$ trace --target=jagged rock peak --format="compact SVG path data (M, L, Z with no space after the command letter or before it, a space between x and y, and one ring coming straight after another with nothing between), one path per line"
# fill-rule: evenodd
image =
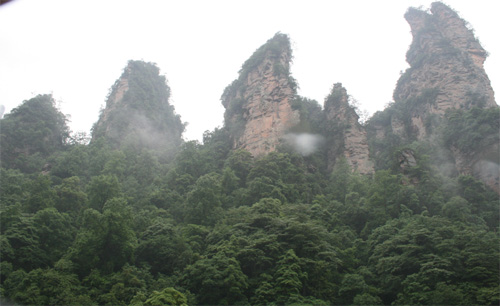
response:
M221 98L221 102L225 108L225 124L229 131L233 141L233 147L245 149L255 156L261 155L275 150L281 139L290 128L298 124L300 120L299 112L291 107L291 103L296 93L296 82L290 75L290 65L292 58L292 54L289 37L283 33L278 33L255 51L253 55L243 64L238 77L233 83L226 88Z
M335 83L333 86L329 96L325 99L324 108L326 112L326 116L328 120L339 118L358 121L359 117L354 108L354 107L349 104L349 97L346 89L342 85L342 83Z
M409 9L404 17L409 23L413 37L412 43L407 53L407 61L411 66L402 76L398 82L393 98L397 102L419 97L426 90L436 90L438 94L432 104L427 106L430 112L442 115L446 109L454 108L489 107L496 106L493 89L483 67L487 54L475 37L473 32L465 21L459 17L457 13L441 2L433 2L429 12L413 8Z
M372 174L374 171L374 166L369 157L369 148L367 140L367 134L364 128L359 122L359 117L354 107L350 105L347 90L343 87L341 83L335 83L330 94L325 100L324 107L327 123L327 130L328 162L329 168L333 168L340 158L344 158L350 166L352 170L361 174Z
M457 13L449 7L440 2L435 2L431 4L430 14L411 7L405 15L405 18L408 22L411 28L413 36L415 37L426 31L435 31L438 36L449 41L445 42L450 44L454 47L468 52L476 65L482 68L485 60L487 56L487 52L483 49L479 42L475 37L473 32L465 21L459 17ZM438 41L429 41L431 44ZM432 45L428 47L441 47ZM445 47L444 42L442 47Z
M394 92L394 103L384 111L374 115L368 124L372 155L378 157L377 161L390 160L390 149L395 145L409 144L415 141L423 141L433 147L433 159L439 161L439 168L450 176L456 174L473 175L498 192L499 188L499 151L497 122L495 116L499 109L495 101L493 89L483 66L487 53L482 47L467 23L452 9L440 2L434 2L429 11L410 8L405 15L411 29L413 40L406 56L410 66L400 78ZM480 126L481 136L477 137ZM445 136L451 133L453 137ZM382 144L386 144L387 150Z
M169 150L181 143L185 126L181 121L180 116L176 114L173 106L169 104L170 89L167 84L165 76L159 74L159 68L153 63L131 60L125 68L122 74L112 87L104 108L92 130L92 140L103 137L114 146L132 145L139 148L143 147L153 149Z

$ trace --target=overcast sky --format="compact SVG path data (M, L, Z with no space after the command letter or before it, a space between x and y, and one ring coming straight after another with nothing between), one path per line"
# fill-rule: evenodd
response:
M120 76L129 59L155 62L167 79L172 92L171 102L188 126L184 136L186 140L201 139L203 132L223 125L223 108L220 102L222 92L237 76L242 64L259 47L277 32L288 34L292 41L294 60L291 70L300 87L299 94L318 101L321 105L334 83L341 82L353 98L357 100L361 108L372 114L392 100L392 93L401 71L406 70L405 54L411 42L410 29L403 16L409 6L429 8L431 1L417 0L284 1L272 0L235 1L203 0L182 1L118 0L73 1L69 0L15 0L0 7L0 104L5 106L7 113L22 102L38 94L52 93L63 113L71 116L70 128L75 131L88 131L97 120L100 108L104 106L109 89ZM497 96L500 89L500 41L498 37L500 0L446 0L447 4L457 11L473 27L483 46L491 54L484 64Z

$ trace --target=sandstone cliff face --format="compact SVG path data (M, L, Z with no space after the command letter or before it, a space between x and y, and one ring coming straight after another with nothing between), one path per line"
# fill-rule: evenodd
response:
M290 43L288 37L282 34L278 34L256 51L252 57L244 64L239 77L235 82L227 88L221 99L226 110L225 115L225 123L228 128L233 139L233 147L248 150L252 155L257 156L274 151L282 138L289 129L299 123L300 119L299 112L292 109L291 103L296 91L294 83L289 74L289 67L291 59Z
M96 129L103 127L105 130L105 135L110 133L111 126L106 124L109 120L111 115L116 109L120 107L122 101L125 94L129 89L129 81L128 76L131 72L131 67L127 66L122 76L118 80L115 84L106 102L106 107L102 112L101 116L96 124Z
M92 130L92 141L102 137L115 147L121 147L125 145L130 145L137 148L147 148L168 151L178 146L182 140L181 136L185 126L181 121L179 116L175 114L174 109L169 103L170 89L167 84L164 76L159 75L159 69L153 64L140 61L130 61L121 76L115 83L106 102L106 106Z
M483 67L487 54L465 22L449 7L439 2L434 2L431 7L430 13L412 8L404 15L410 26L413 37L413 41L407 54L407 60L411 67L401 76L394 93L394 101L398 102L418 99L427 92L435 91L432 100L422 103L412 110L412 119L411 126L417 139L424 139L428 134L424 128L430 114L443 115L447 109L454 108L470 109L472 107L492 107L496 106L493 89Z
M333 168L336 162L341 158L345 158L353 171L362 174L372 174L374 171L374 166L369 157L369 148L367 140L367 134L363 126L360 125L358 121L359 117L352 106L349 105L347 91L340 83L334 85L331 93L325 101L324 109L328 133L327 138L328 152L327 152L329 168Z
M469 112L475 108L485 109L498 108L490 82L483 67L487 54L465 22L451 9L440 2L432 3L429 13L412 8L404 15L411 28L413 41L407 54L407 60L410 66L398 81L394 94L394 105L373 117L370 123L370 136L383 141L377 143L382 143L399 146L411 143L413 141L425 141L434 146L441 146L444 132L440 125L448 121L445 111L454 109ZM489 141L487 145L478 146L473 149L461 150L454 146L436 149L436 151L447 150L454 160L452 162L457 173L473 175L498 192L499 188L499 169L498 136L496 142ZM469 142L474 138L469 135L457 135L460 143ZM378 156L383 155L384 148L379 145L372 153ZM454 125L448 125L446 129L453 129Z

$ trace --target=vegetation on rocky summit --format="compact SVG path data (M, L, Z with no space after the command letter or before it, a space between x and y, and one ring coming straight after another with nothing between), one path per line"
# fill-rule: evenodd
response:
M297 84L290 72L290 65L292 58L292 52L289 36L278 32L270 39L253 53L245 62L239 72L239 77L226 87L221 97L221 101L225 108L224 119L225 127L229 130L229 134L234 140L238 139L244 134L246 121L245 116L252 96L259 95L269 95L269 93L264 94L265 88L263 87L249 85L249 76L252 72L254 76L270 78L275 77L277 93L281 86L292 91L290 95L296 94ZM284 86L280 80L284 80L288 83ZM258 103L263 103L264 98Z
M19 168L26 172L34 172L40 169L43 165L43 159L62 149L69 139L69 130L66 124L67 120L65 116L56 108L56 103L54 99L51 95L39 95L31 99L24 101L20 106L14 109L2 119L1 123L0 138L1 143L0 150L2 161L2 167L7 168Z
M459 173L453 155L457 150L469 157L484 153L498 166L500 115L498 107L487 107L487 96L482 91L466 92L463 107L427 115L423 121L428 138L419 138L412 121L434 105L442 88L419 88L418 93L398 100L366 122L367 140L376 170L364 176L350 168L348 154L338 154L345 138L336 134L353 130L324 111L316 101L297 96L293 85L288 103L301 120L290 132L322 134L326 144L305 157L284 143L271 152L255 158L248 151L234 148L232 138L243 122L242 80L267 57L292 56L288 36L278 33L243 64L239 78L225 90L222 99L228 117L238 120L203 134L203 142L181 140L184 125L169 103L170 89L154 64L131 60L111 90L107 106L94 127L90 143L71 134L51 95L41 95L24 102L0 121L0 304L33 305L393 305L498 305L500 263L499 194L472 176ZM325 108L335 108L348 97L344 89L337 83L326 100ZM287 67L274 65L272 72L294 84ZM414 64L399 83L409 80ZM328 162L331 154L336 155L333 168Z
M170 89L164 76L159 74L159 68L154 64L141 61L129 61L122 75L111 88L106 107L101 114L99 119L92 129L92 135L94 140L104 136L111 145L119 147L126 146L155 148L157 152L161 147L164 152L168 152L181 143L181 136L186 126L181 121L180 116L176 114L173 106L169 103ZM117 98L118 92L124 89L119 87L123 81L128 88L121 99Z

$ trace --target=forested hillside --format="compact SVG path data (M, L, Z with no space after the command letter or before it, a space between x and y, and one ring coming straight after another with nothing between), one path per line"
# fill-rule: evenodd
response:
M51 95L40 95L25 101L1 119L0 218L0 301L2 305L453 305L498 305L500 301L500 245L498 175L500 110L492 96L465 92L461 107L448 106L449 93L456 89L423 87L413 91L426 74L417 66L409 67L398 84L400 98L362 125L346 89L336 82L322 107L317 101L298 96L288 66L292 56L288 35L278 33L245 62L238 78L226 90L221 99L226 109L224 126L204 133L202 142L182 140L185 125L170 103L170 89L155 64L131 60L111 89L106 104L89 135L71 132ZM470 61L464 50L448 56L440 53L433 60ZM422 65L432 67L429 57L421 57ZM418 19L419 13L411 9L407 18ZM417 51L413 45L408 56L415 61ZM421 17L438 25L437 17ZM434 14L448 10L438 4ZM487 89L487 75L480 80Z
M232 150L227 132L224 128L204 133L203 144L193 141L183 143L172 160L160 162L155 151L131 147L115 149L102 138L85 145L67 137L65 124L52 128L55 118L62 118L47 95L27 101L2 120L2 148L6 142L17 148L27 148L24 136L35 123L55 141L41 144L29 141L29 146L37 149L20 151L12 148L2 152L1 187L1 274L3 300L28 305L114 305L203 304L207 305L260 304L476 304L493 305L498 303L499 248L498 227L498 195L470 176L447 177L438 173L422 152L421 162L403 173L396 167L377 171L372 178L352 173L345 161L328 173L323 151L304 157L283 145L278 151L256 159L244 150ZM34 112L34 106L55 117L48 121Z

